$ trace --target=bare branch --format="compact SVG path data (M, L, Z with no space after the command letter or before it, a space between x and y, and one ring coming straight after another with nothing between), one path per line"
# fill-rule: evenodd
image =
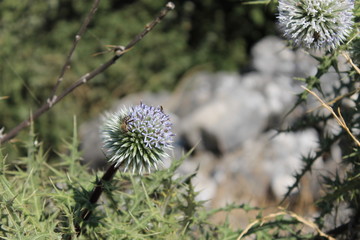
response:
M74 39L73 44L68 54L64 64L60 72L59 76L55 85L52 92L51 96L55 96L56 90L57 92L58 87L63 80L64 75L66 71L70 68L71 59L76 47L78 43L81 39L86 30L88 25L95 14L96 10L97 11L100 0L94 0L93 6L92 7L84 21Z
M86 74L81 77L69 87L62 92L59 96L54 95L50 98L38 109L34 113L31 118L26 119L10 131L4 136L0 140L0 144L7 142L13 138L24 128L30 125L31 121L35 120L70 93L78 87L84 84L98 75L104 71L112 65L121 57L134 46L148 33L166 16L168 12L174 9L175 5L170 1L163 10L161 10L157 17L150 23L146 25L144 30L139 34L124 48L120 47L116 48L115 55L109 60L99 67L95 69L91 72Z
M165 7L153 21L145 26L145 29L130 42L125 48L125 52L130 49L136 44L149 32L166 16L169 11L174 9L175 7L174 3L170 2L168 2Z
M356 71L359 75L360 73L360 68L356 66L350 57L348 53L343 52L342 54L351 65Z
M336 239L327 234L321 231L319 227L313 222L306 219L290 211L288 211L282 208L280 208L281 211L274 213L268 215L261 218L257 219L248 225L241 233L238 237L237 240L241 240L251 229L253 227L259 224L261 225L265 223L270 222L271 220L280 216L290 216L295 219L299 222L311 228L317 232L320 236L329 240L334 240Z
M354 136L349 128L348 128L346 123L341 114L340 109L339 107L338 110L338 114L336 114L332 108L326 103L314 92L303 86L301 87L311 94L320 102L322 106L328 110L334 117L337 122L350 136L357 145L360 146L360 141Z

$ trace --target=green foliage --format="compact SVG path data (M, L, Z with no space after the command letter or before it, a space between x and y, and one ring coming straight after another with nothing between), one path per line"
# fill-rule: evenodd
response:
M280 215L270 221L263 217L259 208L252 207L246 204L238 205L232 204L222 208L209 211L203 207L203 202L194 200L197 195L191 182L196 173L181 177L174 177L176 171L187 155L178 160L174 160L170 168L158 171L149 175L135 176L130 174L118 173L112 181L106 184L104 194L98 203L93 206L89 205L89 196L97 177L79 162L81 154L78 150L77 130L75 125L73 139L66 143L67 149L67 154L60 154L60 161L52 161L43 148L43 144L37 141L35 135L31 132L26 143L27 155L15 161L1 154L0 177L0 239L70 239L76 236L74 224L79 221L81 210L85 208L93 209L93 213L88 220L81 224L83 232L79 239L237 239L244 230L239 229L233 230L227 221L221 224L213 224L209 219L218 212L228 212L241 209L245 212L255 211L259 212L257 218L259 222L244 232L244 236L256 235L258 239L271 239L271 236L278 236L278 239L308 239L308 234L300 233L301 223L293 217Z

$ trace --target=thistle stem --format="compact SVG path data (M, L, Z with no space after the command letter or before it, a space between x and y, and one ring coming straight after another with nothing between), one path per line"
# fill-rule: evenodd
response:
M116 166L116 163L113 163L107 170L104 174L102 178L97 182L90 196L89 201L90 205L94 205L97 202L101 195L104 189L104 185L108 182L111 181L119 167L120 166ZM86 208L82 211L81 216L81 221L85 221L88 220L92 213L91 209ZM79 235L80 237L81 231L80 222L79 222L75 224L75 229L78 237Z

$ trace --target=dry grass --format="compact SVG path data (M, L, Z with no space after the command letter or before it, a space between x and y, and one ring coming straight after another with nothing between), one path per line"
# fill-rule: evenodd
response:
M328 110L334 117L337 122L350 136L357 145L360 146L360 143L358 139L354 136L349 128L348 128L346 123L341 114L340 108L336 109L338 113L336 114L332 107L327 103L326 103L314 92L303 86L301 87L304 89L312 95L320 102L322 106Z
M304 218L294 213L281 208L279 212L273 213L256 220L249 224L239 236L236 240L240 240L243 239L244 235L249 232L249 230L253 227L258 224L262 225L263 224L271 221L277 217L282 216L289 216L295 219L306 226L310 227L312 229L317 232L320 236L324 237L330 240L334 240L336 239L332 237L321 231L317 225L311 221L307 220Z

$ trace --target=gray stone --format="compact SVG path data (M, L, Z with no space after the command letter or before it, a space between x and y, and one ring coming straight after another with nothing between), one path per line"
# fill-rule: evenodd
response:
M247 139L255 136L261 132L266 125L266 118L269 114L266 108L261 107L265 105L265 100L263 96L256 92L247 91L239 88L237 94L229 94L228 96L209 102L193 113L183 119L180 123L184 132L193 144L201 140L206 144L208 139L201 137L211 135L215 137L218 144L217 148L222 152L231 150L239 146ZM210 151L214 151L214 149L207 149Z
M305 77L313 75L316 73L316 67L317 63L315 59L313 58L307 53L301 49L294 51L287 46L286 42L274 36L269 36L259 41L253 48L251 52L252 53L253 65L256 70L265 74L270 75L283 75L301 77Z
M181 118L188 115L213 99L215 88L216 82L217 80L216 75L204 72L195 74L183 80L176 89L173 94L172 99L173 107L172 105L173 112Z
M285 41L281 41L276 37L267 37L257 43L254 47L251 52L252 54L253 64L256 70L265 74L272 75L275 73L283 73L291 76L295 70L294 60L295 62L295 56L294 52L289 49L285 44Z
M271 178L271 188L277 199L281 199L287 191L287 187L291 186L295 181L293 177L295 173L299 171L303 165L301 158L303 156L315 155L315 151L318 147L318 136L315 130L310 129L300 132L284 133L280 134L273 138L270 138L266 149L264 149L263 164L264 172ZM322 160L318 159L314 164L314 168L323 168ZM269 132L269 138L274 132ZM318 179L314 180L318 182Z
M174 107L175 111L182 120L180 122L180 130L193 145L202 140L202 148L217 154L224 152L231 151L240 146L245 140L253 138L259 135L267 126L270 116L283 114L293 105L295 98L293 93L294 88L291 84L291 78L283 76L279 76L272 78L261 73L250 73L242 77L238 74L222 72L212 75L201 73L190 78L177 89L175 99L179 96L187 96L183 101L179 101L178 106ZM196 92L200 92L201 97L197 96ZM194 106L190 105L194 102Z

